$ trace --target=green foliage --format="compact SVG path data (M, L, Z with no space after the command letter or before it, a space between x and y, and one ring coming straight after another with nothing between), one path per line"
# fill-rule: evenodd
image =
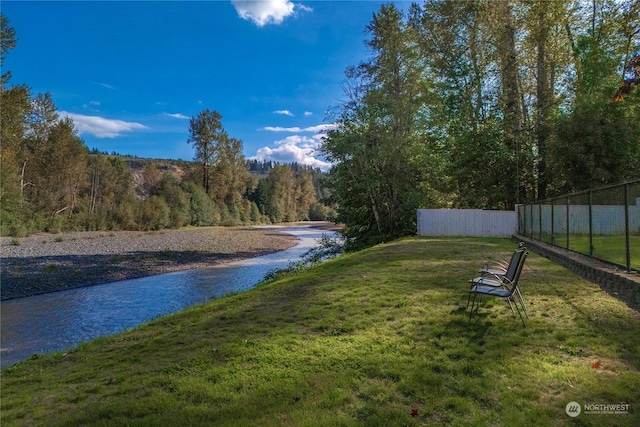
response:
M9 24L9 21L4 14L0 14L0 68L2 68L6 54L16 46L17 40L15 29ZM9 80L11 76L11 72L7 71L0 76L0 86L3 87Z
M508 150L502 139L502 124L497 121L487 121L474 129L463 129L452 139L446 171L456 192L453 201L453 206L457 208L510 209L505 203L504 188L496 184L507 182L512 179L515 165L514 153Z
M552 146L556 176L557 194L597 187L616 182L621 182L638 177L640 172L640 123L636 119L640 114L640 97L629 97L624 103L617 103L609 99L595 101L591 99L578 102L573 111L558 118L556 141ZM580 140L580 145L574 142Z
M242 142L223 134L216 148L216 162L209 171L214 183L209 194L192 180L194 164L180 163L184 176L181 181L171 174L163 162L139 160L134 161L98 153L89 154L84 142L77 137L73 124L69 119L59 120L50 94L41 94L30 100L28 88L21 86L2 91L2 175L0 183L0 232L18 237L37 231L59 231L67 229L95 230L108 229L155 230L170 227L177 228L187 225L235 225L269 222L272 218L280 221L308 219L311 204L316 200L315 176L309 171L292 165L278 166L280 176L289 175L290 180L272 179L267 183L279 191L260 192L267 180L249 177L247 165L242 154ZM256 199L272 213L275 205L277 214L265 217L257 206ZM135 168L142 180L136 189L132 172ZM271 201L271 194L280 196L280 201Z
M331 208L320 202L315 202L310 206L309 213L309 219L313 221L333 221L335 218L335 211Z
M139 203L139 206L136 212L136 222L140 230L160 230L167 227L169 225L170 217L170 209L163 196L152 196L145 199Z
M163 198L170 209L169 220L169 226L172 228L179 228L190 223L190 203L189 196L181 186L178 180L169 173L165 173L158 184L155 194Z
M114 206L112 215L113 217L115 226L112 228L116 229L133 230L137 229L136 220L136 213L139 201L132 195L128 194L120 200L118 204Z
M394 5L383 5L366 28L368 37L365 43L373 55L369 61L347 68L344 88L346 101L338 106L337 129L328 133L323 149L334 164L327 182L339 221L344 223L348 244L362 247L415 231L415 208L444 206L511 210L516 203L549 195L633 179L640 174L639 96L636 92L612 102L620 83L622 67L640 50L640 10L635 2L609 2L577 3L572 1L538 2L519 1L513 2L431 0L409 6L407 19Z
M190 225L199 226L209 226L214 224L214 217L215 205L205 192L202 187L194 183L186 183L185 189L189 195L190 206L189 210L190 218Z
M352 240L348 244L369 245L415 232L415 210L429 199L428 154L430 150L424 130L419 126L418 115L421 105L421 79L418 59L409 37L410 31L403 21L402 13L393 5L384 5L367 28L370 38L367 42L373 53L371 60L347 71L348 82L345 92L351 99L341 106L338 129L329 132L324 144L324 151L335 166L331 169L327 182L332 200L337 206L337 221L345 223L344 235Z
M220 121L222 117L217 111L213 111L206 109L190 119L189 134L188 143L192 144L195 150L195 160L201 164L202 172L202 185L208 195L211 187L211 167L215 164L218 155L217 146L220 142L227 137Z
M261 214L259 209L256 203L255 202L251 202L250 219L251 223L258 224L263 222L262 214Z

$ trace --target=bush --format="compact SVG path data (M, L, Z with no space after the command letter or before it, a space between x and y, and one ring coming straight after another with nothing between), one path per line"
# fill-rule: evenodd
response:
M123 198L120 204L116 205L111 216L114 224L114 229L134 230L137 228L135 211L136 212L140 203L134 196L130 195L124 198Z
M315 202L310 206L309 211L309 216L310 220L315 221L326 221L331 220L335 217L335 213L333 209L319 202Z
M170 208L169 221L169 226L173 228L179 228L190 223L190 219L189 210L190 206L189 195L180 185L177 179L168 173L165 173L162 179L156 187L155 195L163 197Z
M141 202L139 211L136 218L139 229L144 230L159 230L167 227L169 224L170 209L163 197L155 196L151 196Z
M191 182L186 184L185 190L189 195L189 208L190 224L194 226L209 226L214 224L215 204L205 192L203 188L194 183Z

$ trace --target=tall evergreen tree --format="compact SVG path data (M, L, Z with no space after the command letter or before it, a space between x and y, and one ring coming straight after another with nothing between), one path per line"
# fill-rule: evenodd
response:
M425 196L423 176L425 153L428 149L424 135L418 124L424 91L420 70L420 62L402 13L392 4L383 5L367 27L369 38L366 43L373 53L370 60L348 70L345 91L349 99L341 107L338 129L329 132L324 143L324 150L330 160L336 163L329 173L328 185L338 208L338 220L345 223L345 235L357 242L367 244L396 237L415 230L415 210Z

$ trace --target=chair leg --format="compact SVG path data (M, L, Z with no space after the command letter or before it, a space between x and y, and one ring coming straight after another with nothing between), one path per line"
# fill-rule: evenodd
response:
M526 317L529 318L525 303L518 287L516 287L516 293L524 312Z
M519 308L515 300L513 302L516 307L519 316L524 326L526 327L526 324L524 318L523 318Z
M476 301L478 294L474 292L470 292L469 299L471 299L471 294L473 294L473 298L471 302L471 308L468 321L470 322L473 316L474 311L474 307L477 313L477 306L478 304L479 306L479 301L477 305L476 303Z
M511 309L513 314L515 315L515 313L511 300L511 298L506 298L509 305ZM515 305L515 300L514 303Z

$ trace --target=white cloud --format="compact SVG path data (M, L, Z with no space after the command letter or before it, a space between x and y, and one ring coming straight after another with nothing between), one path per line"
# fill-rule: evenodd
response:
M333 123L334 124L322 124L314 126L304 128L305 133L306 132L326 132L337 128L337 124Z
M305 117L309 117L309 116L313 115L313 113L309 111L305 111L304 114Z
M289 132L293 133L306 132L325 132L329 130L335 129L337 125L335 124L322 124L318 125L304 128L296 127L275 127L269 126L257 129L260 130L275 132Z
M274 127L269 126L261 128L257 129L260 130L275 132L290 132L294 133L298 132L302 132L302 128L298 127Z
M274 113L273 114L285 115L290 116L294 116L294 115L291 111L287 110L276 110L272 112Z
M177 119L188 120L191 118L187 116L179 113L173 113L175 114L169 113L163 113L162 115L165 117L173 118Z
M331 168L331 163L325 161L315 156L322 136L323 135L319 134L311 137L296 135L289 136L284 139L275 142L275 148L265 147L258 149L256 155L249 158L261 161L273 161L283 163L291 163L296 162L303 165L306 165L325 170Z
M259 27L262 27L267 24L281 24L285 18L295 14L296 9L307 11L312 11L312 8L299 4L295 4L289 0L263 0L259 1L253 0L231 0L231 1L241 19L249 20Z
M114 138L120 136L123 132L146 129L148 128L140 123L109 119L98 116L90 116L60 111L59 114L62 117L68 117L72 119L76 128L78 129L79 134L91 134L99 138Z

